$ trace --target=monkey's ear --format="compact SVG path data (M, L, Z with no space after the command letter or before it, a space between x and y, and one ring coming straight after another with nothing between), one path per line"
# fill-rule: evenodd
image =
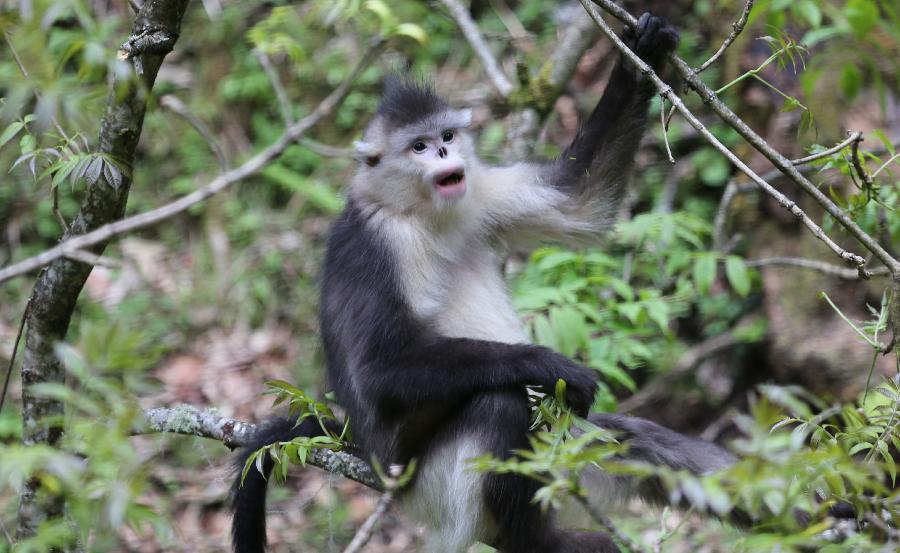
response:
M382 153L379 148L369 143L362 141L355 141L354 143L355 157L360 161L371 167L377 166L380 161Z
M455 111L460 123L456 126L459 128L466 128L471 125L472 115L472 110L467 108Z

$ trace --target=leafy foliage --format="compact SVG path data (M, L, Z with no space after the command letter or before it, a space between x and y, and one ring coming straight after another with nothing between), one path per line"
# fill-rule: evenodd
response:
M331 408L309 396L306 392L284 381L271 381L267 383L270 389L268 393L275 396L274 406L284 403L288 406L288 417L298 424L310 417L315 417L325 435L313 437L299 436L287 442L278 442L264 447L252 453L248 458L242 472L241 479L245 479L249 471L254 468L265 475L263 466L267 456L274 462L273 474L282 481L286 479L288 470L292 463L304 466L312 449L320 449L341 450L344 446L344 441L349 438L349 418L344 424L343 430L339 436L328 429L324 423L325 420L337 420Z

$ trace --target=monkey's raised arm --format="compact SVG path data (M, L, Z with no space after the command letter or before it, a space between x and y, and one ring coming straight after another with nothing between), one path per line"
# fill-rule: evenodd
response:
M617 209L618 200L630 175L635 154L646 126L646 112L654 91L649 83L623 60L619 60L611 75L603 96L572 142L558 159L544 164L521 163L510 167L488 169L485 187L489 206L496 212L500 229L519 236L524 231L536 231L540 235L552 234L575 235L594 234L608 226ZM661 18L645 13L640 17L636 31L627 30L624 35L627 44L658 72L664 65L665 56L678 45L678 33Z

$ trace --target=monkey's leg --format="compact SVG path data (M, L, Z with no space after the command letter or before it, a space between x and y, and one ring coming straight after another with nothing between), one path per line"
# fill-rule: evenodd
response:
M504 553L618 553L619 549L607 535L600 533L566 532L555 527L548 513L544 513L532 500L540 484L534 480L520 475L488 473L484 477L483 491L488 509L496 526L497 537L493 545ZM489 452L501 459L509 458L515 450L528 448L527 436L530 417L529 405L524 390L483 392L472 399L465 409L465 425L480 435L479 439Z

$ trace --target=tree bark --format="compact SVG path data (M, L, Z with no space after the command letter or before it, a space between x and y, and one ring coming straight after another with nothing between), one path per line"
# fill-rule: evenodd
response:
M58 401L34 396L32 386L42 382L65 383L65 369L54 353L55 343L65 338L77 299L93 266L82 262L61 258L46 267L40 274L29 302L25 348L22 367L23 439L26 445L42 443L57 446L62 435L63 405ZM130 39L124 44L120 55L131 62L135 72L131 79L114 82L109 94L99 136L99 152L113 156L129 167L132 166L146 110L146 100L165 56L175 45L188 0L146 0L138 13ZM123 216L132 181L130 175L123 175L120 183L109 182L103 174L88 188L79 212L64 238L85 233ZM20 499L17 534L20 539L34 535L39 524L49 518L61 516L64 506L61 498L42 491L37 478L31 478ZM103 252L106 242L90 248L95 255Z

